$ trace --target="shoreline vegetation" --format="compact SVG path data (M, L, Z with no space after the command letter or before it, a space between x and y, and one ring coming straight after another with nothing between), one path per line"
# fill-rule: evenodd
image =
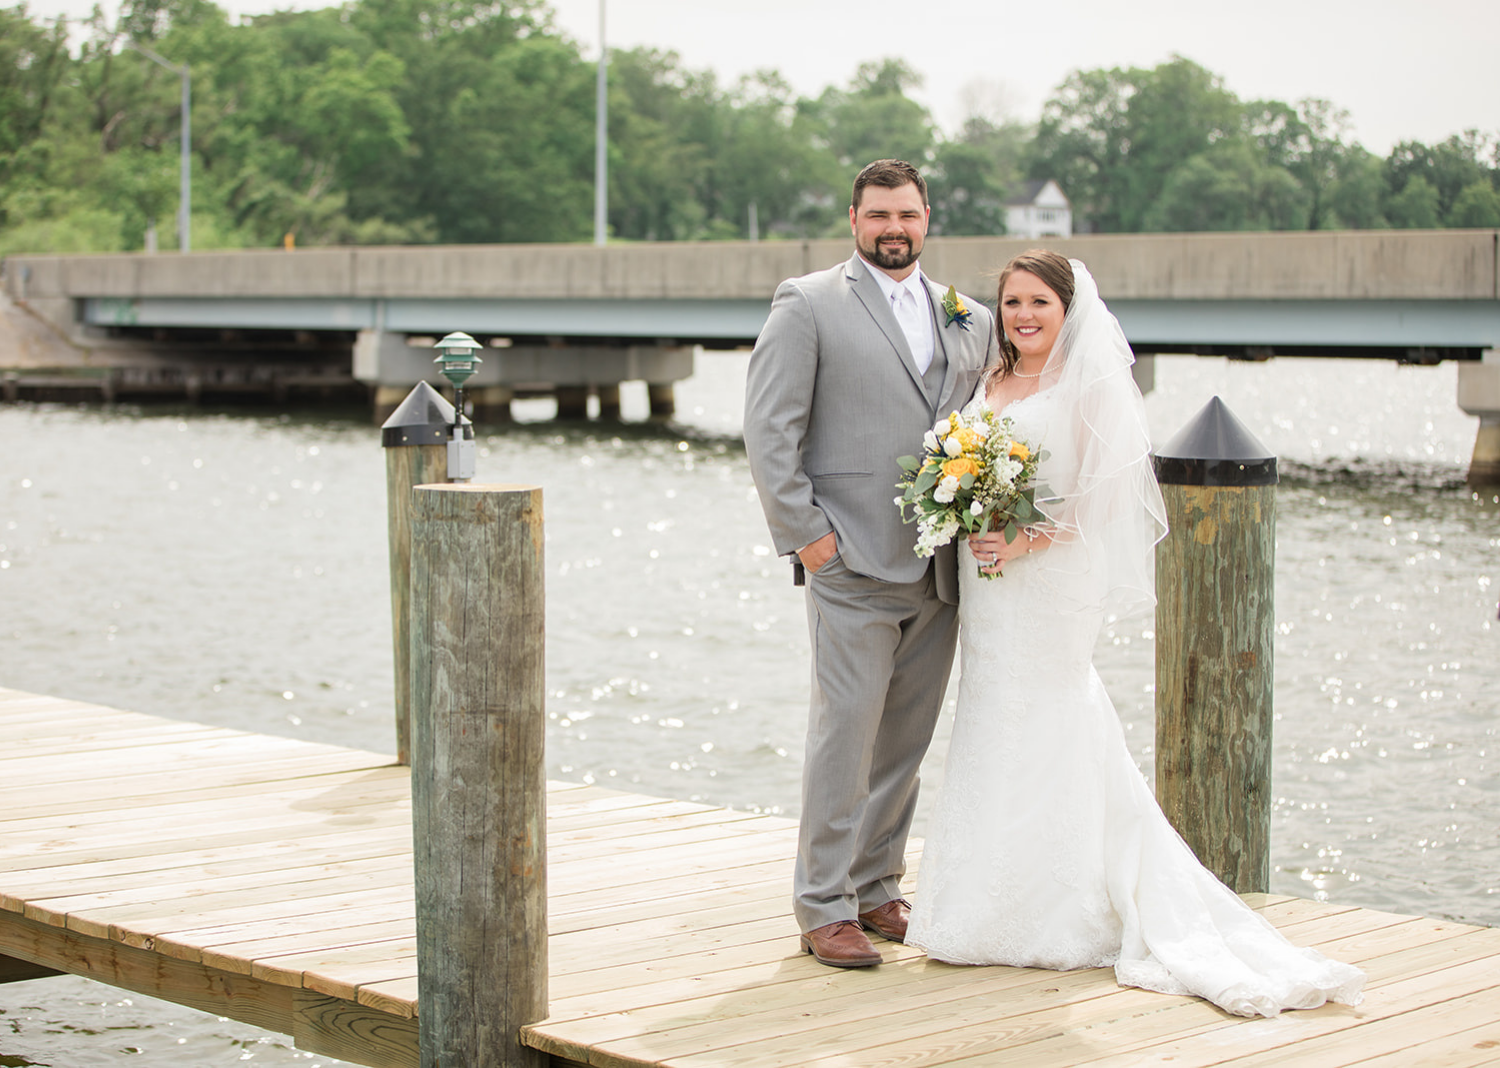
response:
M545 2L355 0L340 7L248 17L235 24L210 0L130 0L113 23L101 12L79 22L33 15L24 3L0 11L0 252L105 252L177 247L180 78L125 45L132 42L191 70L193 249L588 241L593 223L595 64L557 25ZM923 76L897 57L865 62L848 84L800 97L774 69L725 85L711 71L687 69L676 54L642 47L610 52L608 233L613 241L795 239L842 232L848 175L865 160L895 155L917 163L929 177L935 235L1004 234L1007 203L1033 182L1054 179L1071 201L1076 232L1500 227L1500 131L1463 131L1435 144L1403 141L1382 159L1349 138L1349 114L1329 100L1242 100L1208 69L1181 55L1151 68L1077 69L1051 91L1035 124L996 114L972 114L950 136L911 95Z

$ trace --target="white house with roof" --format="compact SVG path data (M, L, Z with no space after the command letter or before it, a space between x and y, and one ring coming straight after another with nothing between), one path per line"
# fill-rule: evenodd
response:
M1006 201L1006 222L1008 235L1028 238L1059 237L1067 238L1072 236L1072 219L1070 202L1053 179L1026 182L1019 194Z

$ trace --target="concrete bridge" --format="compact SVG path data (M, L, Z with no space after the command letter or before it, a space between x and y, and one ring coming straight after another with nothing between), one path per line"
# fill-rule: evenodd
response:
M128 388L132 374L180 375L203 391L233 386L238 375L288 390L322 382L359 382L375 390L377 409L391 405L432 368L423 340L464 329L492 347L474 384L478 417L503 416L514 394L555 392L562 414L581 414L591 393L608 412L623 380L645 380L656 410L671 410L671 384L691 374L695 350L744 347L754 341L779 281L839 262L851 252L847 239L794 242L422 247L74 256L13 256L4 263L5 293L68 338L107 393ZM1049 241L1048 246L1087 262L1140 357L1148 389L1151 354L1186 352L1255 360L1278 356L1340 356L1421 362L1462 361L1458 402L1482 420L1475 465L1500 479L1500 230L1108 235ZM932 238L921 260L928 274L993 303L994 270L1034 242L1005 238Z

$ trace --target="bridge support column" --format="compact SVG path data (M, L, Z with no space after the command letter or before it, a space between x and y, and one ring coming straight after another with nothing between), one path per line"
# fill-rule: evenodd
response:
M648 394L650 409L651 418L671 418L675 413L675 392L673 383L648 383Z
M472 419L477 423L492 424L509 424L512 420L511 402L514 398L514 390L504 386L485 386L467 392L473 399Z
M600 419L608 419L619 420L621 413L620 388L618 384L614 385L600 385L595 392L599 403L598 415Z
M1500 349L1485 350L1480 364L1461 363L1458 370L1457 400L1460 408L1468 414L1478 416L1480 420L1468 475L1468 484L1473 487L1500 487Z
M556 419L579 420L588 418L588 401L589 391L586 386L560 385L555 388L556 410Z

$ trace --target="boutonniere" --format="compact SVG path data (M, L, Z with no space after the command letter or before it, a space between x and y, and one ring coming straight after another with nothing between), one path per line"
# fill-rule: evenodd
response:
M955 286L951 285L942 301L942 307L947 316L945 326L950 325L957 322L961 329L968 330L972 313L966 306L957 293Z

